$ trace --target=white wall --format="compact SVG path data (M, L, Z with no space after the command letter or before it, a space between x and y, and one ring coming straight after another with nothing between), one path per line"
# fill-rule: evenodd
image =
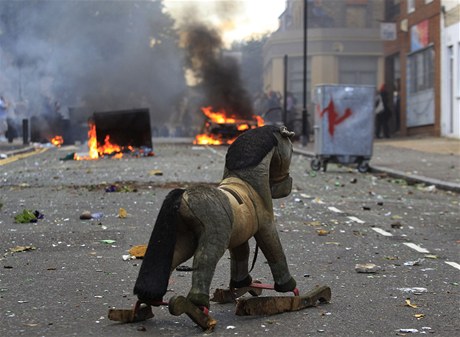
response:
M441 136L460 138L460 21L445 28L442 22L441 33L441 119ZM453 60L450 59L450 49L452 52Z

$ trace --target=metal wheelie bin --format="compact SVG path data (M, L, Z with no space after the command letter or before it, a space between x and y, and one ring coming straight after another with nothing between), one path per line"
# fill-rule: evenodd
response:
M316 86L312 97L315 104L314 146L315 156L311 163L311 168L316 171L322 169L326 172L328 163L357 164L358 171L363 173L368 171L373 148L374 124L374 118L375 86L325 84Z

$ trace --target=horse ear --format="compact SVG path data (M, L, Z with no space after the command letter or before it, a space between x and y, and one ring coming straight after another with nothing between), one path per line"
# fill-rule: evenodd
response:
M287 127L283 126L281 126L279 132L280 130L280 134L284 137L287 138L291 138L296 134L293 132L288 130Z

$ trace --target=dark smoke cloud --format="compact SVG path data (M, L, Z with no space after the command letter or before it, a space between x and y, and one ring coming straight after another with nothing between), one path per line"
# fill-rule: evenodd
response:
M53 0L29 1L0 1L0 92L12 102L27 101L27 115L47 114L55 101L59 101L62 107L83 106L89 111L114 110L144 107L150 108L154 124L167 122L184 89L183 61L177 45L177 37L172 29L174 21L162 11L161 1L78 1Z
M239 119L252 119L253 113L251 100L249 95L244 87L241 79L238 61L234 57L225 56L222 49L223 43L218 31L203 24L191 24L184 28L184 47L186 51L187 66L191 69L205 92L207 104L213 107L214 111L225 110L228 116L233 116Z

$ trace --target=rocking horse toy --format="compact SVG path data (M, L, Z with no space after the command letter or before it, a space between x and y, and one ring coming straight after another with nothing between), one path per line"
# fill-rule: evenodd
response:
M266 126L247 131L238 137L227 150L223 179L217 187L199 185L185 189L174 189L166 196L157 218L134 288L138 300L133 309L109 309L109 319L123 322L137 322L153 317L152 306L168 305L170 314L179 315L185 313L204 330L212 330L217 322L209 315L210 299L210 287L217 263L228 248L231 259L231 264L229 289L217 289L212 300L220 303L233 302L247 292L254 296L260 295L262 289L271 289L282 293L293 292L294 296L264 296L238 300L236 315L264 315L296 310L315 305L319 302L330 302L331 290L326 286L319 287L300 297L295 279L291 276L275 224L272 199L282 198L290 195L292 184L289 169L293 150L291 139L295 135L284 127ZM167 302L163 301L172 270L192 257L193 261L192 285L187 296L176 295ZM252 280L249 269L249 247L248 240L255 237L256 243L266 258L274 280L274 285L264 285Z

